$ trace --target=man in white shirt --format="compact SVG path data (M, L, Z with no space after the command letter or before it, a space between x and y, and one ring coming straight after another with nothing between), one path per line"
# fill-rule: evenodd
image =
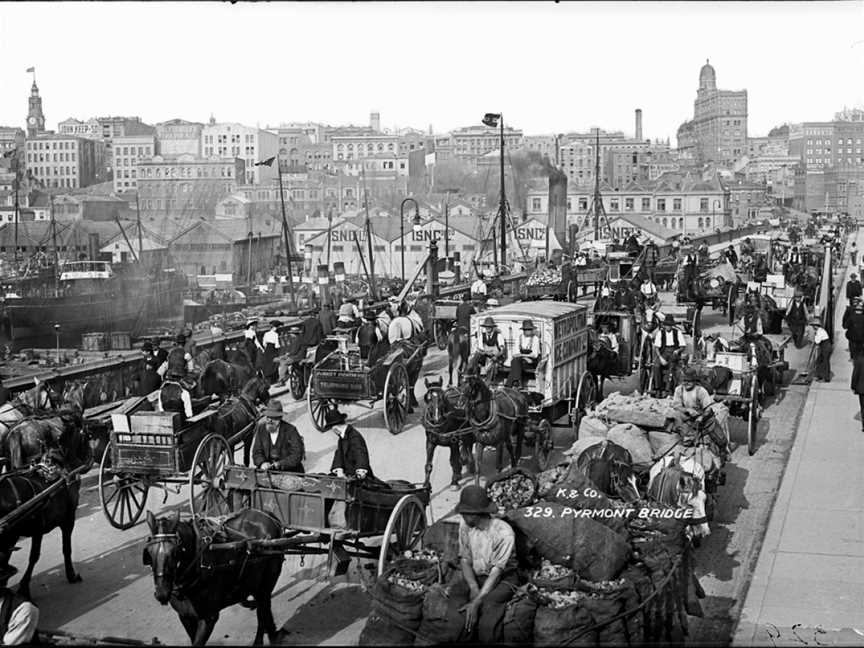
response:
M512 387L519 388L523 386L522 380L524 370L535 370L540 357L541 351L540 339L535 333L533 322L529 320L523 320L522 330L517 340L517 352L512 356L508 384Z
M487 370L487 377L490 382L494 380L498 365L503 364L506 357L507 351L506 343L502 333L497 328L492 317L486 317L480 328L479 364L482 368L489 361L489 367Z
M36 635L39 618L39 608L6 586L8 579L18 571L12 566L7 566L0 577L0 641L1 646L30 644Z
M665 373L673 362L680 358L687 345L686 335L677 328L673 315L667 314L664 319L661 328L654 333L654 348L655 352L654 375L654 392L663 392L663 381Z
M413 322L408 316L408 306L403 302L399 307L398 314L390 323L388 329L388 339L390 344L401 341L410 341L413 336L415 331Z
M645 276L640 287L640 293L645 303L653 303L656 299L658 290L649 276Z
M611 332L611 325L607 322L600 323L601 332L599 336L599 339L607 344L611 350L617 355L619 352L619 345L617 335Z
M471 288L471 292L473 297L485 297L487 294L487 287L485 282L482 276L478 276L478 278L472 283Z
M360 319L360 313L356 305L349 298L345 298L339 310L337 321L340 325L351 327Z
M822 382L830 382L831 378L830 357L833 350L833 346L829 335L820 323L819 319L814 317L809 322L813 329L813 343L817 348L818 352L815 364L814 373L815 380Z

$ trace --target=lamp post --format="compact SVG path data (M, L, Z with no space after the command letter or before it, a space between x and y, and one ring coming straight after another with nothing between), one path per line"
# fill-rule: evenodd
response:
M419 206L416 200L412 197L408 197L403 199L400 205L400 239L401 272L401 279L404 287L405 279L405 258L404 249L405 245L404 236L404 208L406 203L410 201L414 204L415 210L415 214L413 223L416 228L420 223Z
M506 206L504 167L504 130L503 113L486 113L482 119L482 123L491 128L498 126L500 127L500 188L499 209L498 216L500 220L500 258L499 275L503 268L506 264L506 220L505 216Z

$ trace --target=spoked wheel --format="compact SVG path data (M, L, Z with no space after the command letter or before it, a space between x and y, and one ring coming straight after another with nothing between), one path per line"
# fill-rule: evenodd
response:
M436 344L439 350L446 350L448 342L448 333L446 324L443 320L435 319L433 322L433 330Z
M306 394L308 411L313 425L319 432L324 432L326 424L326 415L329 403L329 399L320 398L316 396L313 387L312 377L310 379Z
M420 499L413 495L405 495L398 501L389 518L383 535L378 564L378 576L382 575L390 562L399 557L406 551L420 548L422 537L427 527L426 509Z
M702 333L701 324L701 318L702 308L697 307L694 313L691 321L692 331L692 345L691 354L695 357L697 350L697 343L700 338Z
M233 463L233 454L225 438L217 434L209 434L200 443L195 453L189 476L190 494L190 510L193 516L215 516L226 515L231 512L224 480L228 469Z
M105 449L101 459L98 485L101 505L107 519L112 526L121 530L129 529L137 523L146 505L149 488L149 484L141 478L129 473L115 473L111 467L111 443Z
M539 422L536 429L534 443L535 443L534 454L540 471L544 471L549 468L553 447L550 421L544 419Z
M306 390L306 382L304 378L305 371L302 365L299 367L292 365L289 375L289 382L291 394L295 400L299 400L304 397Z
M402 432L407 413L409 402L409 385L407 369L401 362L396 362L390 366L387 372L384 389L384 414L385 424L390 432L395 435Z
M578 427L588 408L596 404L597 398L597 389L595 377L586 370L580 378L576 394L572 419L575 431L578 438Z
M646 394L650 392L653 373L653 361L654 361L651 335L645 334L642 342L639 363L639 389L642 394Z
M748 436L747 440L748 444L748 454L752 456L756 450L756 438L758 423L760 416L759 391L755 374L751 379L751 392L748 410L748 415L747 428Z

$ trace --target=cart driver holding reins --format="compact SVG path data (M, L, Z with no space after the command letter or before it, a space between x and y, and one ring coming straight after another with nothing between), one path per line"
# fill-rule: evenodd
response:
M686 336L676 325L674 317L670 314L666 314L661 327L654 334L654 343L655 361L653 369L654 375L654 390L658 392L663 391L664 379L666 373L670 367L679 361L685 350L687 342Z
M486 374L488 383L494 381L498 368L503 367L507 354L507 348L503 335L491 317L486 317L481 325L478 363L478 367L483 367L488 361L489 365Z

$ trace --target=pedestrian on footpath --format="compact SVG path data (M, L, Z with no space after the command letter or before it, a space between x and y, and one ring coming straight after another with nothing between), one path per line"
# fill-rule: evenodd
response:
M814 317L809 322L813 329L813 343L817 349L817 356L814 369L814 379L820 382L830 382L831 377L830 358L833 348L830 338L827 332L821 324L818 318Z
M852 303L846 310L843 315L842 326L846 331L846 337L849 342L849 346L850 360L854 360L855 356L860 353L864 353L864 302L861 297L856 297L852 299Z
M853 360L853 370L851 380L851 388L853 392L858 395L859 402L860 420L862 428L862 432L864 432L864 349L859 349Z
M851 273L846 288L846 295L847 301L851 303L854 297L862 297L862 285L855 273Z
M851 264L853 267L857 265L857 259L858 255L857 244L853 241L851 245L850 254L851 260Z

